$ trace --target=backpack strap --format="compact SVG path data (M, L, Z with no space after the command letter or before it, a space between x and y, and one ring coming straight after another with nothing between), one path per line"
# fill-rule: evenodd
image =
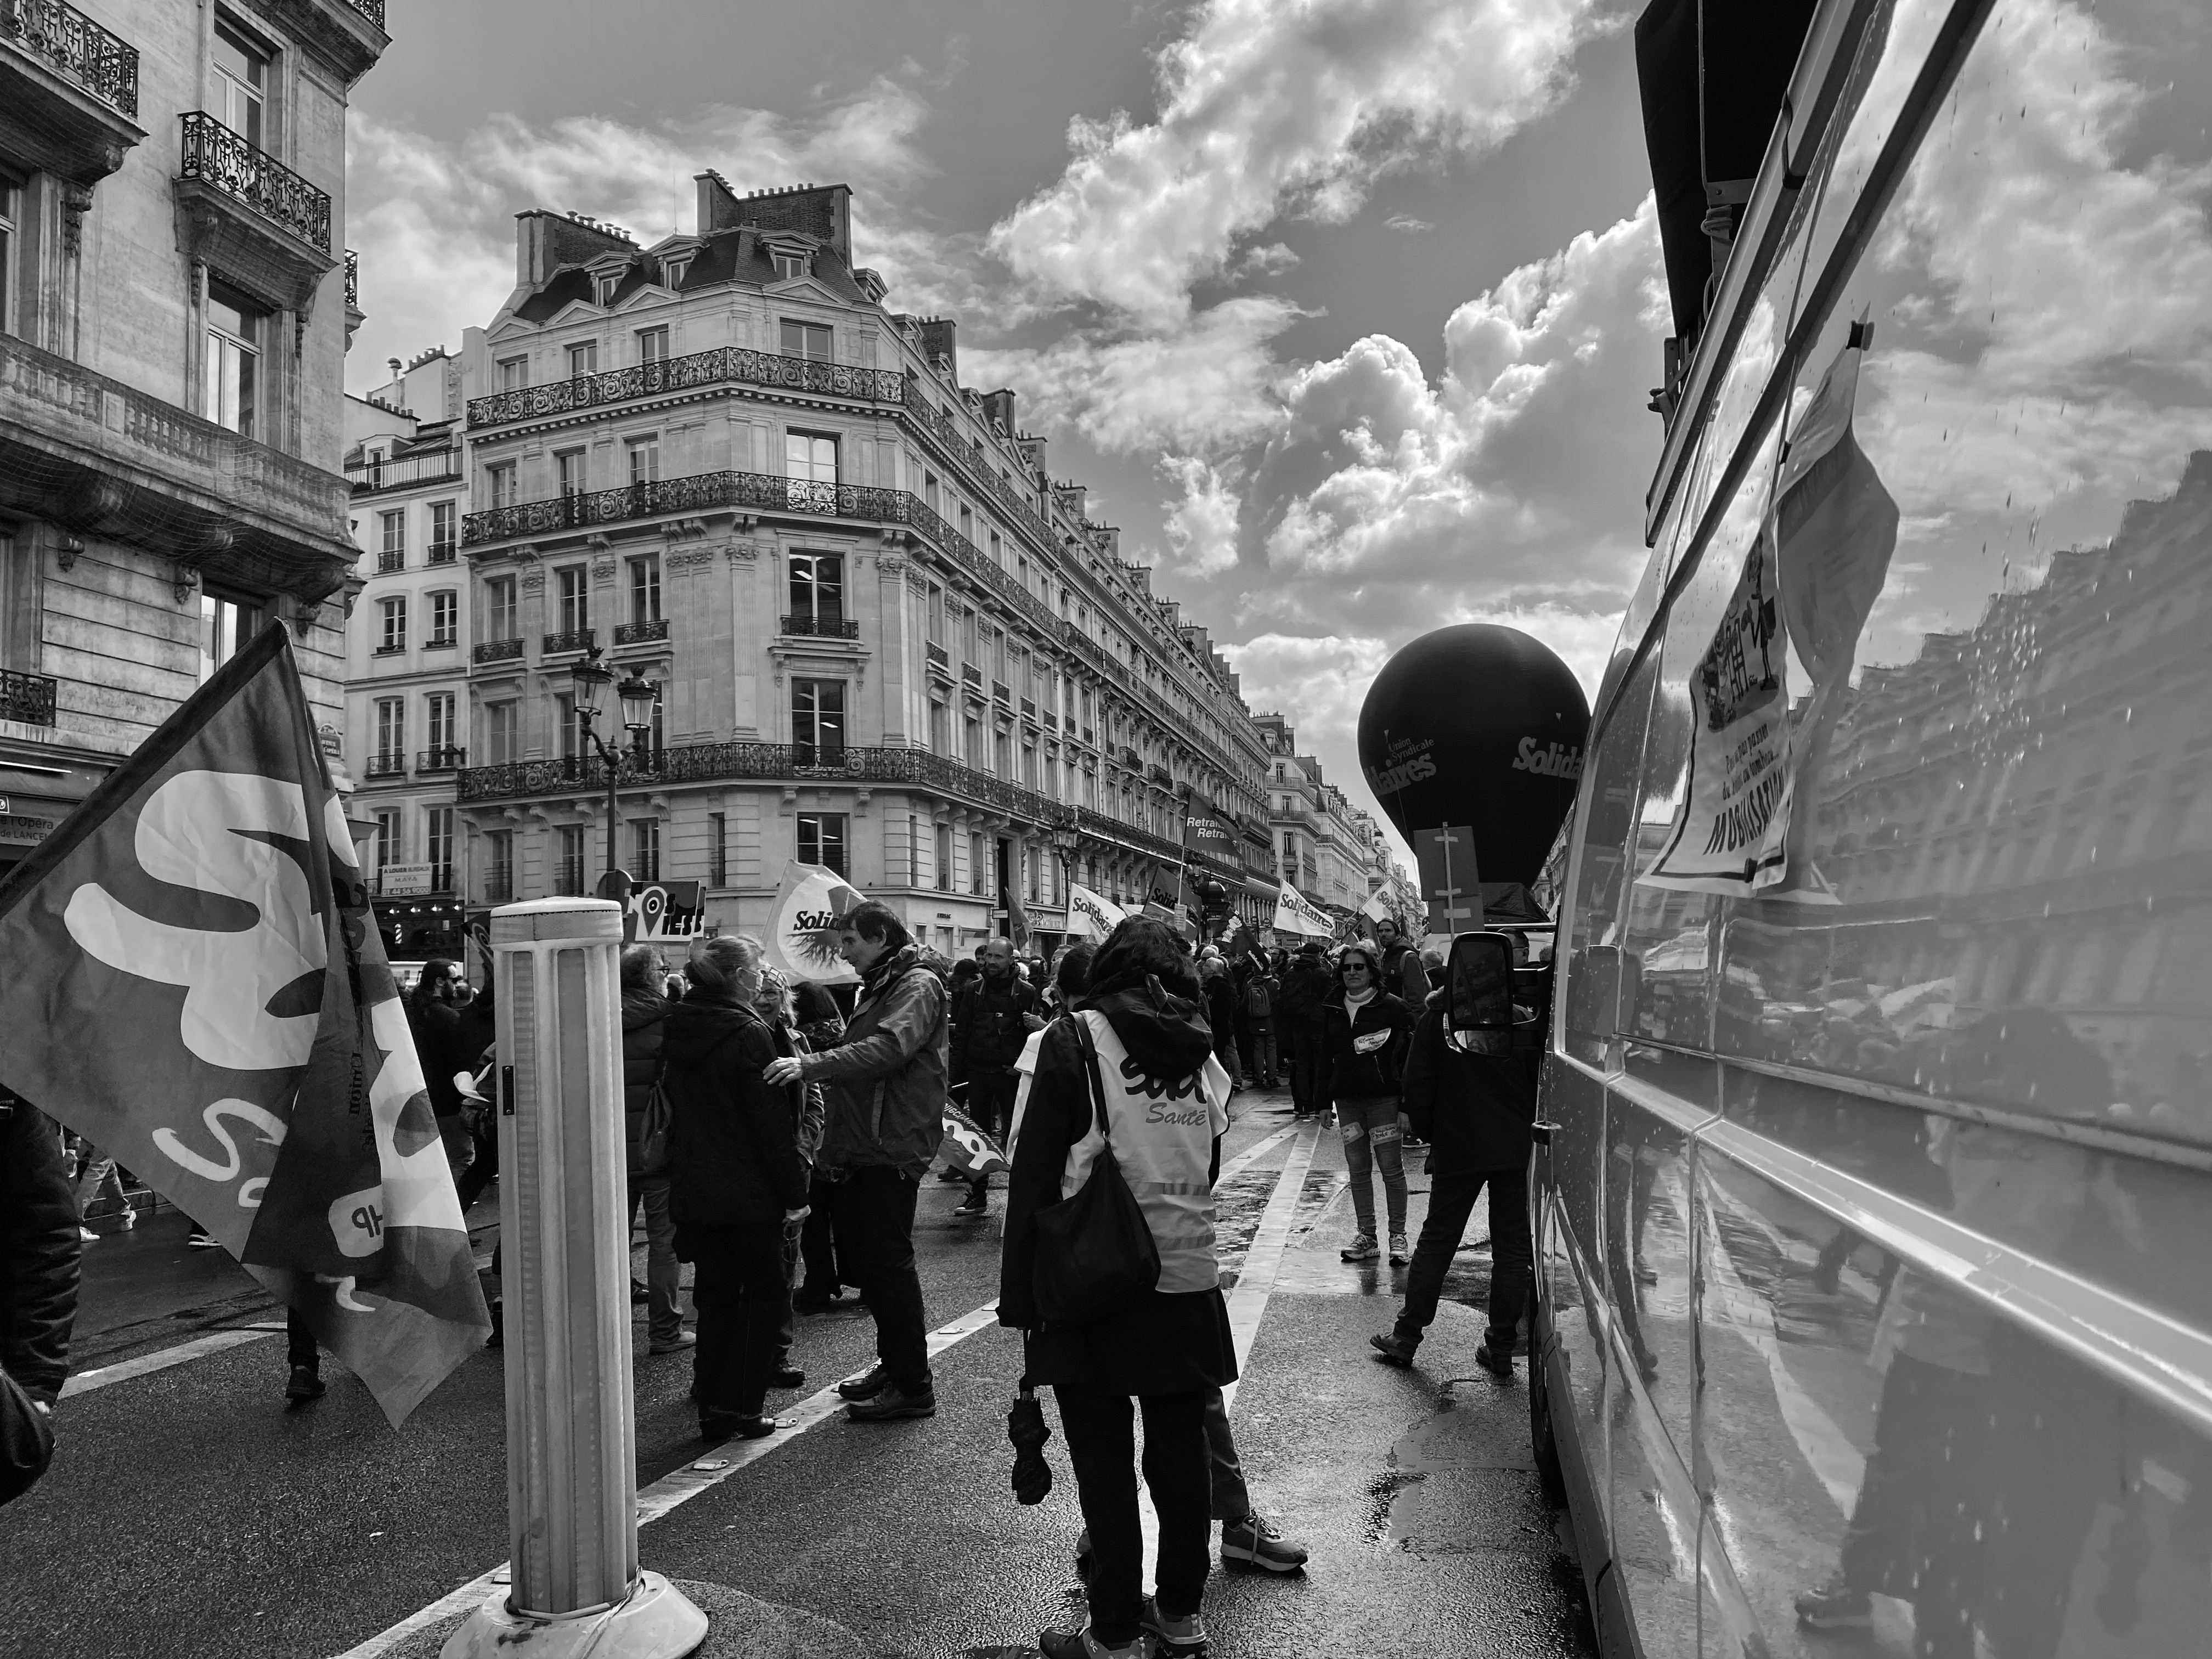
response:
M1075 1028L1078 1042L1088 1078L1097 1125L1103 1142L1110 1148L1110 1127L1099 1068L1100 1060L1087 1020L1078 1013L1068 1016Z

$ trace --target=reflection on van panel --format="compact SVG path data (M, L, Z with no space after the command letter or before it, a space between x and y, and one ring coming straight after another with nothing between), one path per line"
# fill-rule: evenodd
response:
M1578 805L1548 870L1564 941L1535 1175L1539 1293L1530 1397L1539 1449L1565 1486L1607 1653L1953 1659L2160 1659L2212 1653L2212 15L2169 0L1820 3L1759 174L1720 239L1699 190L1668 219L1670 154L1652 137L1674 322L1651 562L1601 689ZM1659 0L1638 29L1648 113L1665 76L1712 69L1726 38L1660 37L1677 0ZM1696 813L1756 807L1757 870L1675 857ZM1775 728L1753 738L1741 650L1764 641L1770 584L1784 641Z

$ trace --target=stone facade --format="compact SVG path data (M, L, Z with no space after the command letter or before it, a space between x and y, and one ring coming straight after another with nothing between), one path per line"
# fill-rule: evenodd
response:
M1378 824L1326 781L1321 763L1313 756L1299 754L1296 731L1277 713L1255 715L1253 726L1268 755L1266 784L1269 827L1279 874L1331 912L1348 917L1379 890L1401 919L1413 915L1415 890L1390 851Z
M342 362L354 312L343 246L343 119L348 92L386 45L377 0L245 0L233 5L110 0L95 21L58 0L27 0L0 11L0 791L11 803L0 832L0 868L13 861L127 754L255 627L292 626L312 702L334 736L342 719L343 611L353 557L340 463Z

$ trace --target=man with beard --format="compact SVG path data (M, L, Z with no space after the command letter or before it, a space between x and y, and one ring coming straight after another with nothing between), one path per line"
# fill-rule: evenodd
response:
M1015 1066L1030 1033L1044 1025L1042 994L1017 971L1013 941L1000 936L986 941L981 951L981 975L964 987L953 1010L946 1073L951 1087L966 1084L966 1109L977 1127L1004 1146L1012 1119L1018 1078ZM980 1217L988 1211L988 1175L971 1176L968 1198L955 1213Z

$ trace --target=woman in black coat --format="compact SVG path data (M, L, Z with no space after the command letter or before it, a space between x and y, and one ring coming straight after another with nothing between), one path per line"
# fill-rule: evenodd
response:
M1417 1013L1382 986L1380 956L1364 942L1346 945L1339 961L1334 992L1321 1009L1322 1100L1336 1108L1359 1231L1340 1254L1345 1261L1371 1261L1378 1256L1371 1172L1379 1166L1387 1200L1390 1264L1401 1266L1411 1255L1406 1230L1407 1187L1401 1157L1402 1079Z
M672 1203L679 1257L696 1263L693 1299L697 1313L695 1389L703 1438L762 1437L779 1425L764 1414L765 1397L790 1340L789 1255L807 1212L808 1168L799 1144L802 1086L770 1087L763 1077L769 1062L790 1049L751 1006L762 983L762 945L750 937L723 935L701 943L690 962L690 991L667 1015L663 1036L664 1085L670 1099Z
M1207 1401L1237 1376L1234 1345L1218 1282L1212 1190L1229 1093L1189 960L1174 935L1158 921L1133 916L1118 926L1093 960L1090 986L1073 1014L1045 1028L1012 1151L998 1321L1029 1334L1025 1353L1029 1379L1053 1386L1094 1553L1088 1633L1044 1632L1038 1643L1048 1659L1085 1659L1146 1652L1148 1631L1172 1651L1197 1650L1205 1639L1199 1612L1210 1564L1211 1486L1206 1425ZM1162 1259L1159 1285L1123 1312L1071 1324L1045 1320L1036 1298L1039 1213L1097 1176L1093 1073L1079 1032L1088 1031L1097 1053L1114 1155L1139 1202ZM1145 1419L1143 1474L1161 1522L1155 1602L1143 1597L1132 1396Z

